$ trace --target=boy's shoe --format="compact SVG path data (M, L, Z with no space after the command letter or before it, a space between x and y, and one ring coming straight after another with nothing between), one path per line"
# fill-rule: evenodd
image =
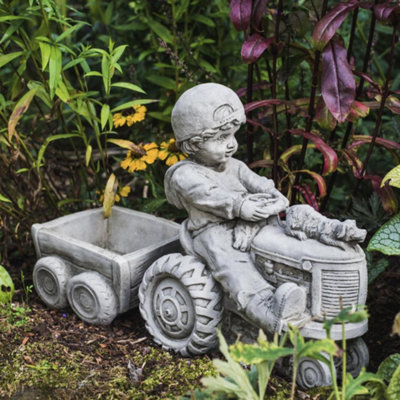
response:
M299 317L304 313L306 306L306 295L305 290L293 283L288 282L281 285L274 293L267 289L255 294L246 307L245 312L248 317L261 328L266 331L272 333L276 332L280 333L282 331L284 320L299 316Z

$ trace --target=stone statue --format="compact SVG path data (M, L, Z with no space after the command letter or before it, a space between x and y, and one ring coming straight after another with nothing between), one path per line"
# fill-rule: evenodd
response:
M242 161L232 158L238 147L235 134L246 119L243 105L238 97L231 89L216 83L206 83L195 87L185 92L178 100L172 112L172 125L178 147L189 156L187 160L182 161L169 168L165 177L165 191L169 202L188 212L188 219L185 227L192 243L193 253L207 264L213 276L236 304L237 308L260 327L269 332L281 331L283 320L300 316L305 312L306 295L303 289L291 282L284 283L277 290L264 279L256 267L249 250L252 239L270 216L276 215L288 207L289 202L275 187L273 181L252 172Z
M275 187L273 181L255 174L242 162L232 157L237 149L235 134L246 119L242 102L232 90L219 84L208 83L196 86L182 94L172 112L172 124L177 144L190 157L170 167L165 175L165 190L168 202L188 212L188 217L181 225L132 210L114 207L110 218L104 218L103 209L87 210L31 227L38 260L33 270L33 279L36 290L44 302L52 308L63 308L69 305L82 320L95 324L110 324L118 314L138 305L147 329L156 343L187 356L207 353L218 346L217 328L221 323L225 335L239 333L251 339L260 327L269 334L288 330L288 324L297 325L306 339L320 339L325 337L324 320L334 318L344 308L365 304L367 292L367 270L364 252L358 244L364 240L367 231L358 229L354 221L341 221L326 218L307 205L289 206L289 202ZM368 350L361 337L367 330L368 320L347 324L344 331L348 344L347 371L355 377L368 362ZM303 387L332 384L329 368L322 361L303 357L299 361L297 381ZM343 337L342 324L334 324L331 329L331 338L339 342ZM279 214L286 210L286 221L281 221ZM281 364L286 373L291 365Z

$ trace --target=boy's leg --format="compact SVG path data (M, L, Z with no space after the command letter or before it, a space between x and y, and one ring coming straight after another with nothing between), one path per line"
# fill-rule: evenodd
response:
M267 290L272 292L273 288L262 276L257 269L252 260L249 252L244 252L234 249L232 245L233 241L233 223L226 223L213 226L207 229L194 238L193 244L195 252L204 260L210 269L214 277L237 304L240 309L244 309L250 299L256 293Z
M193 240L194 251L201 257L211 270L213 276L221 285L224 291L235 301L239 311L243 311L250 320L263 329L270 332L280 331L282 327L282 319L303 313L305 309L306 297L304 290L293 283L284 283L274 292L274 288L261 275L254 264L249 252L243 252L233 248L233 223L226 223L212 226L199 234Z

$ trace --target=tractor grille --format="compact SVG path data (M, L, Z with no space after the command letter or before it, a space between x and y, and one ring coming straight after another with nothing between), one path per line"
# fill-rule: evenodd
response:
M345 308L358 304L359 290L360 284L359 271L322 271L322 277L321 288L322 290L321 313L328 318L333 318L339 313L341 308L340 301L341 298L342 307Z

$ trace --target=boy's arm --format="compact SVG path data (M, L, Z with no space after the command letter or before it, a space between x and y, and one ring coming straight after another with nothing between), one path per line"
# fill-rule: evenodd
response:
M239 178L241 182L250 193L274 193L275 185L272 179L268 179L265 177L260 176L252 171L246 164L240 161L235 159L237 163L238 167Z
M187 168L181 167L174 175L171 180L171 185L176 192L182 199L186 207L194 207L201 210L229 220L239 217L242 203L246 194L221 189L216 182L206 176L206 174L200 173L194 168Z

